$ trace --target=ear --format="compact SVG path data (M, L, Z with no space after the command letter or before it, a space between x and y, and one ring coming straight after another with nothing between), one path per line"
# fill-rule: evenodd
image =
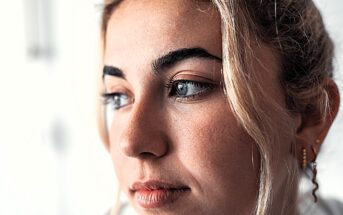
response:
M303 167L309 163L315 161L316 158L322 144L337 114L339 108L340 100L339 92L336 83L331 79L326 80L326 85L325 89L328 96L329 102L326 114L322 114L319 107L315 107L314 110L308 113L301 115L301 119L297 130L296 141L296 153L300 166Z

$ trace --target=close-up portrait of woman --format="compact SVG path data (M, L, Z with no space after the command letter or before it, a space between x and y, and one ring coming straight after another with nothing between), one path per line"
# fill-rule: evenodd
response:
M319 185L317 181L317 157L321 152L322 145L339 110L340 96L334 77L334 45L324 25L320 12L312 0L211 0L113 0L105 2L102 15L101 35L103 51L102 71L99 75L101 101L98 108L98 125L102 139L111 157L121 193L126 196L130 206L138 214L213 214L250 215L343 214L342 205L338 202L327 201L318 194ZM125 205L114 203L110 215L121 214ZM310 184L307 192L300 192L300 182L302 178Z
M0 7L1 38L0 45L0 215L343 215L343 82L343 0L86 0L9 0Z

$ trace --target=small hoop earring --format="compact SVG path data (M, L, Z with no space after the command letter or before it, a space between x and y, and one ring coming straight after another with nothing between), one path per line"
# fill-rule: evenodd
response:
M306 148L302 148L302 169L305 169L307 164L307 152Z

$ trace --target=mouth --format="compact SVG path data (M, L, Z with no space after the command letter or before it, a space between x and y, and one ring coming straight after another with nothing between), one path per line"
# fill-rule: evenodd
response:
M159 181L155 181L151 180L143 183L141 182L137 182L132 185L130 189L134 196L134 200L142 207L147 209L160 208L167 205L175 202L180 199L188 193L189 193L191 189L185 185L169 183Z

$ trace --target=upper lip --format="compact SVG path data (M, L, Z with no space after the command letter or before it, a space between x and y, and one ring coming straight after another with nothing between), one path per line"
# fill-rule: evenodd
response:
M190 189L187 186L180 183L167 182L163 181L155 180L148 180L150 181L142 182L134 182L130 188L131 191L134 192L142 190L159 190L163 189L168 190L173 190Z

